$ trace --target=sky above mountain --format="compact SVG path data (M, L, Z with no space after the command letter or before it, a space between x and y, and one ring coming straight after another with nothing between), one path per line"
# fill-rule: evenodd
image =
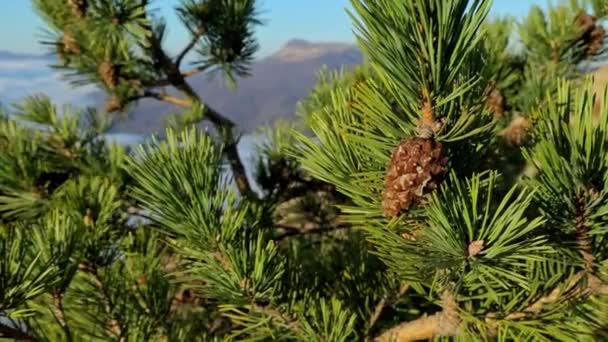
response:
M259 28L257 32L261 48L259 56L263 57L272 53L288 40L294 38L298 38L314 41L338 41L353 42L353 35L351 29L351 22L345 10L351 8L349 0L261 0L259 10L265 25ZM32 53L38 53L42 52L38 42L45 26L41 20L33 10L31 0L2 0L0 6L0 11L2 18L0 22L0 32L4 32L0 37L0 50L5 50ZM170 49L178 51L188 39L186 32L179 22L174 10L180 0L153 0L152 4L167 20L170 29L168 43ZM533 4L544 5L549 0L494 0L492 15L510 14L519 17L523 16Z
M57 104L72 103L80 106L93 104L95 89L91 87L74 88L61 79L61 75L48 67L50 60L39 56L50 52L39 44L45 25L32 8L31 0L0 0L0 12L2 16L0 23L0 30L6 34L0 35L0 103L6 105L29 95L40 93L48 94ZM297 38L315 42L339 42L352 43L354 39L351 30L351 21L346 12L350 7L350 0L260 0L260 13L266 24L258 28L256 36L260 43L261 49L258 55L259 59L272 55L288 41ZM167 19L169 31L168 47L175 51L180 50L188 38L173 10L180 0L152 0L152 6ZM513 15L519 18L525 15L533 4L544 5L549 0L494 0L492 15ZM294 58L300 55L283 57Z

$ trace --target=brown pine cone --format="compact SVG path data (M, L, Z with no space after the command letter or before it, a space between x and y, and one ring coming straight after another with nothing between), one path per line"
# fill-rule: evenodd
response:
M419 202L428 192L437 188L441 182L446 169L448 158L443 155L443 146L431 138L414 137L405 140L400 143L392 155L385 178L385 186L382 203L385 216L394 217L410 207L414 203Z

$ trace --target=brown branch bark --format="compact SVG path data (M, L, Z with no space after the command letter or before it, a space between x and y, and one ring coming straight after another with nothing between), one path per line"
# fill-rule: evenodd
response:
M73 341L72 333L68 324L63 305L63 295L58 292L53 293L53 313L57 322L61 327L64 332L67 342Z
M246 175L245 169L238 153L237 145L238 141L234 134L234 130L235 124L229 119L225 117L211 107L204 105L206 111L205 115L216 128L221 135L225 146L224 153L231 166L236 184L239 191L243 196L248 198L257 199L257 197L252 190ZM169 83L183 94L192 104L196 102L204 104L200 97L187 82L179 69L178 64L174 63L166 54L156 37L152 36L150 39L151 48L155 56L161 67L167 75Z
M400 286L399 290L396 295L391 298L386 297L382 299L378 302L370 319L368 325L367 329L368 333L368 337L371 332L378 321L381 315L386 308L391 306L400 298L407 292L411 285L405 283Z
M574 296L580 293L582 289L576 290L575 288L580 281L587 275L585 271L580 271L566 281L564 288L558 286L546 295L541 297L521 311L511 313L504 318L508 320L517 320L532 315L540 313L545 306L553 303L562 298L563 295L571 291L570 296Z
M443 313L439 312L431 316L425 316L412 321L402 323L385 332L375 339L375 341L382 342L382 341L391 342L405 342L431 339L439 333L439 328Z
M394 327L384 332L374 340L380 342L384 341L389 342L405 342L429 339L438 336L453 336L457 335L461 322L458 313L457 304L452 294L445 290L441 297L442 311L436 313L430 316L426 315L415 320L401 323Z
M128 98L127 101L128 102L136 101L145 98L152 98L161 101L169 103L182 107L189 107L193 104L190 100L176 97L168 95L163 93L155 92L147 90L142 93L132 97Z
M210 68L210 65L203 65L198 67L183 71L181 72L182 76L186 78L201 72L205 71Z

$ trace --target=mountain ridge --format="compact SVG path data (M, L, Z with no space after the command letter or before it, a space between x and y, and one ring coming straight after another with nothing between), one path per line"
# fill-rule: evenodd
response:
M192 86L210 106L234 121L243 132L251 132L261 125L270 124L278 119L293 120L297 102L308 94L315 85L318 71L324 66L331 70L357 65L363 61L363 55L355 44L336 42L312 42L300 39L293 39L288 41L279 49L270 55L254 62L251 67L251 76L239 79L235 91L229 90L221 77L210 78L206 75L196 75L189 78ZM128 133L145 134L153 132L162 132L164 119L170 114L181 110L172 105L154 100L147 99L141 101L126 120L119 122L112 131L118 133ZM104 96L97 94L98 101L102 101Z
M292 39L287 41L278 49L269 55L258 59L251 66L251 76L237 80L237 88L233 90L228 89L223 79L218 76L211 78L207 75L195 75L188 79L193 87L206 103L235 122L242 133L250 133L261 125L270 124L279 119L291 120L295 117L296 103L311 91L315 84L318 71L325 65L329 71L344 67L348 68L363 62L363 55L355 44L340 42L314 42L301 39ZM58 105L70 103L79 106L94 106L102 110L107 94L93 86L81 87L74 87L61 79L60 72L49 67L56 62L56 57L50 54L31 54L0 50L0 103L11 103L27 96L41 93L48 94ZM147 134L164 131L164 120L169 115L183 109L150 98L141 101L125 119L118 121L111 133Z

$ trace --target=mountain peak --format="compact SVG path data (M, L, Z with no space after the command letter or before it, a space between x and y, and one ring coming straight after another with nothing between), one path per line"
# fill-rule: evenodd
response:
M286 62L298 62L315 58L317 58L330 53L339 53L344 51L356 49L356 45L342 42L312 42L301 39L291 39L284 44L280 49L271 56L271 58L280 60Z
M283 47L284 48L289 48L306 47L314 44L309 41L303 39L299 39L295 38L297 39L292 39L287 41Z

